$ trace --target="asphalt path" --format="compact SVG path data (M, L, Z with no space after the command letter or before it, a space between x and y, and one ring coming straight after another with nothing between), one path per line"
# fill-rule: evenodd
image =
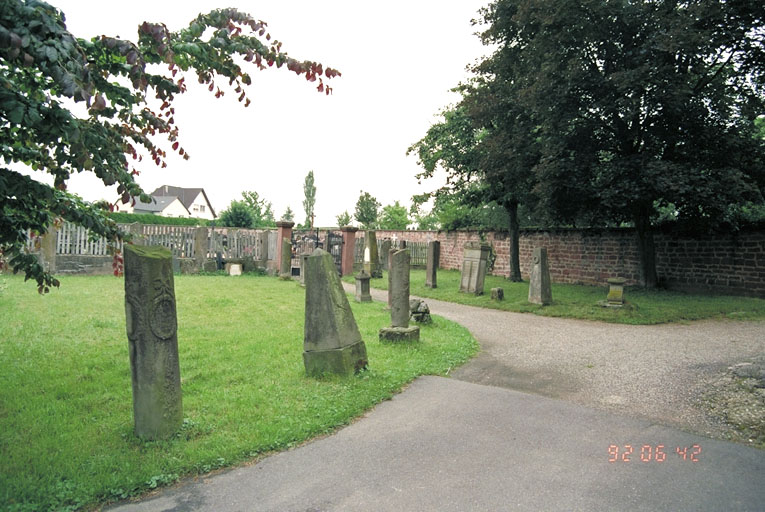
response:
M112 510L133 511L229 510L234 511L345 511L618 510L761 511L765 509L765 452L744 445L713 439L715 427L693 404L704 376L765 351L765 324L761 322L699 322L686 325L624 326L501 312L427 300L432 312L466 325L482 345L482 353L448 377L424 377L338 433L240 468L187 481L138 502L119 505Z

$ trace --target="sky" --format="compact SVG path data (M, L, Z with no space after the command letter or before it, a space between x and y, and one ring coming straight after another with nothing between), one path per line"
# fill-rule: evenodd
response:
M188 1L121 1L49 0L65 13L68 28L75 36L88 38L102 34L135 40L138 26L142 21L163 22L173 31L185 26L199 13L222 7L234 7L268 23L270 35L283 43L282 49L297 60L313 60L341 71L342 76L328 81L334 92L330 97L316 92L315 85L285 69L249 70L254 82L247 92L253 103L245 110L232 90L219 100L196 83L195 75L188 74L189 91L177 98L175 119L180 131L180 141L191 157L187 162L168 151L168 167L162 170L145 160L137 181L149 193L161 185L204 188L217 214L244 191L254 191L271 202L277 219L290 206L297 222L305 221L303 183L306 174L313 169L316 187L315 226L335 226L335 217L346 210L352 214L361 191L369 192L384 206L397 200L408 206L413 195L437 189L444 181L442 175L419 184L415 176L422 170L415 155L407 156L406 149L424 136L430 126L439 121L439 112L459 99L449 90L470 77L465 67L486 53L470 22L489 0L389 0L385 2L365 2L357 0ZM71 178L68 189L88 200L117 200L116 188L107 188L90 173L82 173Z

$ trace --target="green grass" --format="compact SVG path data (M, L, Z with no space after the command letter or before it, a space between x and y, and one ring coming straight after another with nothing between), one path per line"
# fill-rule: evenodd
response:
M546 316L575 318L627 324L652 324L687 321L711 318L724 318L742 320L765 320L765 300L756 298L691 294L663 290L649 291L639 288L627 288L625 292L626 308L605 308L598 305L607 295L607 287L560 284L552 284L553 305L541 306L527 302L529 282L513 283L502 277L487 275L485 281L485 294L480 296L459 292L460 272L452 270L438 270L437 289L424 287L425 270L413 270L411 274L410 291L411 295L480 307L535 314ZM500 302L491 299L490 290L495 287L503 287L505 299ZM380 279L371 279L371 287L387 290L387 273ZM355 282L352 276L344 278L347 282Z
M346 424L378 402L387 399L420 374L444 374L476 353L478 345L464 328L440 318L423 329L420 344L382 345L377 340L377 330L391 322L381 303L351 304L368 351L369 370L352 377L306 378L302 358L304 291L297 284L266 277L176 276L179 345L185 424L175 439L159 442L142 442L132 433L132 402L128 348L125 330L123 280L111 277L63 277L61 288L39 297L35 287L19 278L0 276L0 510L70 510L124 498L196 474L250 460L274 450L282 450Z

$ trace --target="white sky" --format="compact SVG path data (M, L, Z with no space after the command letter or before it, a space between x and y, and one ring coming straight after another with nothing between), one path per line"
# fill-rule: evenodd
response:
M177 1L146 0L120 1L48 0L66 13L68 29L78 38L105 34L135 40L138 26L142 21L164 22L172 31L186 25L198 14L219 7L235 7L267 22L271 36L283 42L283 50L298 60L314 60L341 71L344 76L328 81L334 90L330 97L317 92L314 85L283 68L258 72L252 67L253 85L247 89L253 104L245 110L233 91L218 100L196 83L194 74L187 75L190 91L177 98L175 120L180 129L180 142L192 157L187 161L168 155L168 169L161 169L144 160L138 182L149 193L161 184L204 188L218 213L245 190L254 190L272 203L278 219L289 204L298 222L304 222L302 181L309 170L314 170L316 188L316 225L335 225L335 216L347 209L352 215L361 189L369 192L384 206L398 200L408 206L412 195L437 188L442 183L432 179L419 186L414 176L421 170L414 155L406 157L406 148L424 136L440 110L459 99L448 91L469 76L465 68L485 52L470 21L489 0L391 0L373 3L359 0ZM116 199L116 191L104 187L90 172L71 178L68 189L88 200Z

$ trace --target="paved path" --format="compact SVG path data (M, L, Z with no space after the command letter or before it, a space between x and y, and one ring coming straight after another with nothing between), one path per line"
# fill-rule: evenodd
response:
M267 458L257 464L186 482L141 502L117 507L121 511L239 510L246 511L306 511L621 510L762 510L765 502L765 452L700 435L706 426L691 407L696 372L710 372L765 350L765 323L700 322L688 325L648 327L617 326L492 311L427 300L433 312L467 325L482 345L483 353L454 373L453 378L422 377L392 400L379 405L363 418L331 436ZM608 452L611 445L619 448L618 460Z

